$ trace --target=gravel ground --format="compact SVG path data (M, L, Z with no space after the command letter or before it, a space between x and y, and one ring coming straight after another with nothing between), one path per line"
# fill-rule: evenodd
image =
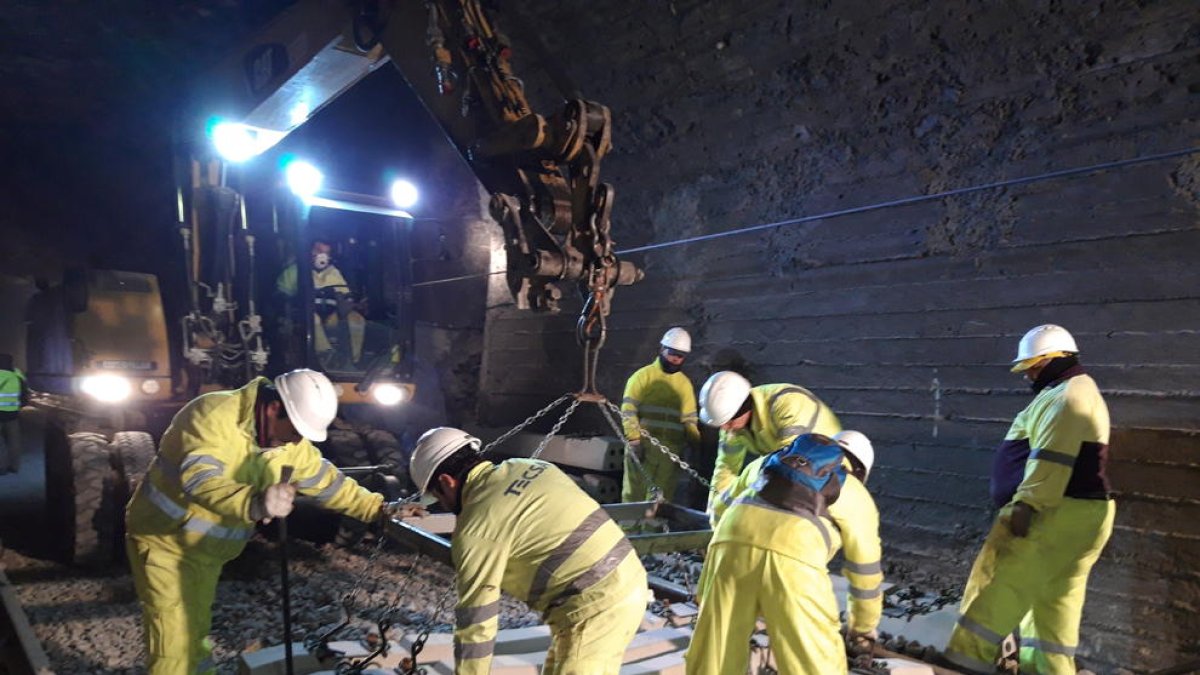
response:
M0 558L58 675L105 673L145 673L139 610L129 574L82 576L78 571L8 551ZM298 639L322 627L341 622L340 600L358 584L356 619L337 639L356 639L376 630L374 621L386 607L399 603L397 626L391 632L392 639L429 620L429 612L445 597L445 608L435 620L433 632L450 632L453 614L452 571L443 565L414 555L383 552L371 563L366 550L354 551L300 542L292 544L290 571L294 632ZM280 643L283 639L276 546L261 539L251 541L244 555L225 568L214 605L213 640L220 673L235 673L237 654ZM511 628L539 624L541 619L521 602L506 596L502 601L501 628Z

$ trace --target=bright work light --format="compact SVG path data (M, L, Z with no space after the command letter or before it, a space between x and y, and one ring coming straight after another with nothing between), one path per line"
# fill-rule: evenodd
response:
M391 189L391 197L393 202L398 208L403 209L410 208L416 204L419 198L419 193L415 185L408 181L403 179L398 179L393 182Z
M242 124L231 122L219 122L212 127L210 132L213 145L222 158L231 162L242 162L256 156L261 150L260 143L254 130Z
M110 374L84 376L80 381L79 386L82 392L103 403L118 403L128 398L132 392L131 382L126 378Z
M313 198L320 189L323 182L323 175L316 167L309 163L301 160L295 160L287 164L284 170L287 184L290 190L302 199Z
M372 395L379 404L386 406L396 405L405 402L408 397L408 392L406 388L390 383L382 383L375 385L372 389Z

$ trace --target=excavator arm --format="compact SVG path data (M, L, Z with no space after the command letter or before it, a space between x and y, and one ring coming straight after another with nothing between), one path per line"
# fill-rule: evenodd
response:
M617 259L611 234L612 186L600 181L600 163L611 146L611 114L604 105L583 99L566 100L561 108L545 115L533 110L511 65L512 47L478 0L304 0L289 8L244 49L225 62L206 98L206 114L238 120L253 130L266 146L273 145L369 72L391 60L491 195L490 213L503 229L507 259L507 282L519 308L558 312L562 282L577 282L588 298L579 327L584 343L600 341L615 286L635 283L643 274L634 264Z

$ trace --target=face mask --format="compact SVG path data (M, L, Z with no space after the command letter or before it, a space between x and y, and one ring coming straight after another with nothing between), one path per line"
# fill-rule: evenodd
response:
M683 364L675 365L665 359L661 353L658 358L659 363L664 372L668 374L673 374L679 372L681 369Z
M312 256L312 265L315 270L323 270L330 266L331 262L331 256L327 253L317 253Z

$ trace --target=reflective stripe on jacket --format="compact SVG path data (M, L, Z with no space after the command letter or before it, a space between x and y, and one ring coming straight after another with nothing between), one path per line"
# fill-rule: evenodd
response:
M1064 497L1105 499L1111 490L1106 474L1110 428L1109 412L1095 381L1080 370L1067 373L1063 379L1044 388L1025 409L1016 416L996 456L992 477L992 496L997 507L1019 500L1039 511L1058 505Z
M753 406L753 414L747 427L738 431L721 431L712 484L716 498L736 480L742 469L748 451L756 455L769 454L789 444L796 436L806 433L819 433L831 437L843 429L834 413L812 393L802 387L789 384L770 384L754 387L750 394Z
M16 412L20 410L22 396L25 384L25 379L23 373L17 369L11 370L0 370L0 412Z
M631 441L639 440L641 435L638 424L655 437L677 451L687 442L698 445L700 439L695 391L689 378L682 372L667 374L656 358L652 363L639 369L627 380L621 406L624 430L627 439Z
M316 498L324 507L366 521L373 519L380 509L382 497L360 486L323 458L308 440L276 448L260 449L255 440L254 410L259 387L269 381L259 377L238 390L214 392L197 397L176 414L161 440L159 452L145 478L127 507L127 531L132 535L173 537L180 548L223 561L237 556L253 533L254 524L249 513L252 498L279 480L283 466L293 466L292 480L301 494Z
M452 557L456 572L458 597L455 638L456 672L467 675L489 672L497 628L501 589L526 602L531 608L545 613L548 621L581 620L618 601L646 583L645 571L619 526L611 520L605 511L556 466L538 460L512 459L497 464L483 463L471 470L462 489L462 505L452 544Z
M863 633L876 629L881 619L883 609L881 543L879 532L879 513L873 498L859 479L849 474L837 501L828 507L829 516L839 534L844 558L842 573L849 583L850 630ZM765 457L761 457L748 465L733 483L714 504L712 516L714 530L718 529L727 511L740 500L754 494L752 487L757 479ZM848 470L852 468L849 461L844 461Z

